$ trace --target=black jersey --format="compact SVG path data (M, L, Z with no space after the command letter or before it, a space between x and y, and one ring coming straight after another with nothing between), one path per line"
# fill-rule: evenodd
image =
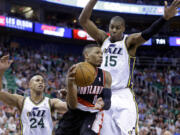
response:
M97 68L97 75L94 81L90 86L82 87L78 87L78 104L77 108L84 111L96 112L99 110L94 110L92 108L91 110L92 106L93 108L96 102L99 97L102 97L102 91L104 87L105 81L105 74L103 70L99 68Z
M90 107L94 107L94 103L95 104L97 99L102 96L102 91L104 87L105 81L105 74L103 70L98 68L97 69L97 75L94 82L93 82L91 86L83 87L78 87L78 105L77 109L70 109L70 107L66 113L65 113L63 117L59 122L58 127L56 131L56 135L98 135L98 133L95 133L93 129L92 131L93 125L98 127L99 128L103 127L102 126L103 119L103 115L99 117L97 117L97 113L102 113L97 111L99 111L100 110L95 110ZM97 121L99 125L94 124L96 120L96 123Z

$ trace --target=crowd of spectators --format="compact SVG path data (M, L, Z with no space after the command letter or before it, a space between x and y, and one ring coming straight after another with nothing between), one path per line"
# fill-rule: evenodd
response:
M147 68L140 71L138 71L136 75L140 77L141 79L146 81L151 85L153 85L159 89L163 91L163 93L169 96L178 101L180 101L180 70L177 66L175 69L171 69L165 68L162 70L158 70L155 68Z
M68 68L73 64L78 62L82 60L82 57L78 55L71 55L59 54L51 52L47 52L45 44L39 48L35 49L27 47L14 46L1 43L0 46L0 55L2 56L4 52L9 52L11 56L14 60L14 62L10 69L11 74L14 76L14 79L18 88L16 92L25 96L30 95L27 80L31 73L40 72L44 74L46 79L47 85L45 92L45 96L52 98L60 98L59 90L65 88L65 78ZM173 106L165 102L164 98L160 97L154 92L150 91L145 85L143 85L137 81L133 84L135 84L134 90L137 96L136 99L138 104L139 112L139 117L140 135L165 135L166 133L170 133L170 135L180 135L180 104ZM165 87L162 90L164 93L169 92L169 84L172 86L179 84L179 82L174 81L174 77L180 76L180 71L177 67L177 70L170 70L158 71L155 69L151 69L136 69L134 75L135 77L139 77L149 83L159 82ZM5 105L1 103L0 120L0 135L16 135L20 133L19 113L16 108ZM56 128L56 124L58 116L54 116L54 125ZM180 95L175 93L174 98L176 98ZM53 44L49 47L53 48ZM8 92L12 92L10 88ZM7 91L9 89L3 89ZM166 87L168 89L165 91ZM61 53L61 51L58 52Z

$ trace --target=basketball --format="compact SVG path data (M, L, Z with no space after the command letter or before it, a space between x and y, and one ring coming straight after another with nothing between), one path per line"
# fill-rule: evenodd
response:
M96 71L94 67L90 64L86 62L80 62L82 63L78 63L77 66L75 77L75 81L77 85L78 86L83 87L91 85L94 81L96 76Z

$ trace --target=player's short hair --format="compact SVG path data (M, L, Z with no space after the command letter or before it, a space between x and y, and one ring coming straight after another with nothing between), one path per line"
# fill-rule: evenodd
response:
M115 16L111 18L110 23L113 19L113 21L118 21L123 23L125 27L125 21L122 17L118 16Z
M96 44L89 44L87 45L83 48L83 50L82 55L85 56L85 52L89 49L95 47L100 47L100 45Z
M44 74L40 72L35 72L37 73L33 73L29 75L28 80L29 82L33 77L38 75L43 77L43 79L45 79L45 75Z

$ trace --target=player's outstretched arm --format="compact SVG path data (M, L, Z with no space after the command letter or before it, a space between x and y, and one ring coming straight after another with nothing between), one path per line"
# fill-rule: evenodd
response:
M97 2L97 0L90 0L86 6L82 11L79 17L79 21L84 30L87 31L88 34L93 38L101 45L102 45L103 41L107 38L107 34L103 31L97 28L97 27L90 19L90 17L92 13L93 8Z
M67 103L60 100L61 99L53 98L55 99L50 99L51 109L51 110L56 111L61 114L63 114L68 110L67 107Z
M73 65L69 70L67 74L67 79L66 77L67 85L67 91L66 100L68 107L72 109L76 109L78 101L77 98L77 86L75 82L75 81L76 65Z
M0 101L5 102L3 103L7 104L11 106L14 106L21 110L22 109L22 105L24 97L16 94L9 94L11 93L1 91L2 89L2 80L4 73L6 70L7 69L8 69L13 61L11 60L9 60L9 55L7 55L3 56L0 60Z
M159 31L167 21L173 17L178 13L178 9L180 6L180 0L174 0L170 6L168 7L167 1L165 1L164 11L164 15L153 23L151 26L142 32L138 33L131 34L127 39L126 42L128 49L130 55L135 56L136 51L137 47L138 47L142 44L146 42L148 40L154 35L158 33Z

